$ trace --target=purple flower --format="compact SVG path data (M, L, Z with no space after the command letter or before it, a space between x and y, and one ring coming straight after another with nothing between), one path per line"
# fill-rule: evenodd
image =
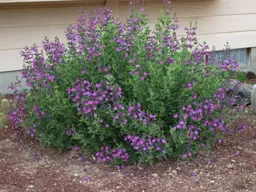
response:
M75 146L74 145L73 150L78 151L80 149L79 146Z

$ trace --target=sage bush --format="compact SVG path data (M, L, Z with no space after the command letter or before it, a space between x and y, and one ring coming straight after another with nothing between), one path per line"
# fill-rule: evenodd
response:
M62 44L57 37L53 42L46 38L43 42L43 51L35 45L20 51L25 63L21 74L26 81L29 88L28 92L17 93L18 82L9 87L15 92L16 106L8 115L9 120L15 128L22 128L27 135L37 138L45 145L62 149L86 150L94 153L98 161L112 163L137 162L149 163L166 158L188 158L220 141L223 135L232 133L236 130L245 129L245 124L235 128L229 126L236 116L227 112L227 106L231 106L230 102L235 103L235 98L228 95L224 83L235 74L238 65L233 58L227 56L223 62L209 63L206 58L210 57L211 53L207 44L198 42L196 36L196 26L191 25L185 29L186 35L182 37L177 36L179 26L177 17L170 12L170 1L163 3L163 9L154 30L149 28L149 21L141 4L137 1L130 1L131 10L126 21L121 22L113 18L111 10L106 7L97 7L94 12L87 15L83 11L75 26L67 26L66 33L67 45ZM242 104L238 107L243 108Z

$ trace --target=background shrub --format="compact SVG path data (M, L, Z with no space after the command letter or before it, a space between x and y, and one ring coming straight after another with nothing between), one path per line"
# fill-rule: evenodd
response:
M236 74L236 79L241 82L244 83L248 80L247 76L246 76L245 72L239 71L237 71Z
M30 48L26 47L21 53L24 59L24 67L22 74L30 88L27 96L16 92L15 84L9 88L14 90L17 102L16 107L9 114L9 119L15 128L21 127L29 136L39 138L42 143L59 149L70 148L77 150L81 148L96 152L97 159L102 162L121 163L129 161L137 161L151 163L155 160L170 157L189 157L195 154L205 146L210 146L220 139L221 135L233 132L228 126L230 122L224 110L226 105L230 100L222 86L227 79L231 77L229 71L235 72L238 66L234 60L227 56L225 61L212 65L206 64L205 56L210 54L206 43L199 43L196 38L196 25L185 29L187 35L181 38L176 37L176 32L179 27L177 17L171 15L168 1L165 5L154 31L149 28L149 22L138 2L131 1L132 7L129 18L123 23L116 20L112 17L111 10L105 7L98 8L85 19L84 13L82 13L75 26L68 26L66 32L67 48L56 38L53 42L46 38L43 42L44 53L35 45Z

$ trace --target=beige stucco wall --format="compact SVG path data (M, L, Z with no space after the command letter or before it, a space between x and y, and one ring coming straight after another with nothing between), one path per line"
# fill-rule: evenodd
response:
M20 57L20 50L27 46L33 45L35 43L41 46L41 43L45 36L49 37L50 39L54 39L55 36L58 36L64 43L65 39L64 32L66 27L70 24L74 24L79 15L77 12L80 6L80 4L85 11L91 12L98 5L104 5L104 0L94 0L88 1L88 0L83 3L75 4L77 3L47 4L27 4L19 5L15 4L11 6L0 4L0 72L18 70L22 69L22 60Z
M34 43L40 44L45 35L51 38L57 36L64 40L64 33L65 27L69 24L74 23L78 15L77 12L79 5L71 2L68 4L64 3L60 4L38 4L19 6L4 6L0 3L0 71L8 71L21 69L22 63L19 53L22 48L27 45L31 45ZM217 49L222 49L225 43L229 42L232 48L237 48L256 47L256 0L173 0L172 3L173 10L177 15L180 21L181 29L189 25L190 21L198 21L198 36L200 40L207 41L210 46L215 45ZM128 4L129 0L84 0L80 2L87 11L91 11L97 4L101 3L102 5L106 2L109 7L113 9L114 15L123 19L127 16L128 10ZM163 5L160 0L145 0L145 11L148 13L153 26L157 18ZM181 30L178 35L183 35L185 31ZM6 1L13 1L11 0L3 0Z
M223 45L227 42L229 42L232 49L238 48L255 47L256 45L256 0L172 0L172 7L173 13L176 13L178 18L179 18L181 29L178 34L180 35L184 35L184 28L189 25L190 21L197 21L198 25L198 38L203 41L207 41L210 46L215 45L217 49L224 49ZM145 11L148 13L153 25L156 21L156 19L160 12L159 10L163 7L161 0L157 1L145 2ZM121 1L119 13L121 18L124 18L128 9L127 0L119 0Z

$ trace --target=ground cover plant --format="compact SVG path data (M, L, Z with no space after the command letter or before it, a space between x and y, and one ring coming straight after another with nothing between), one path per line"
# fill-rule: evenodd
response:
M10 104L8 100L4 98L3 94L4 93L0 92L0 129L6 128L5 127L7 122L7 118Z
M137 1L130 1L131 9L128 19L124 22L120 22L112 17L112 11L106 7L100 7L95 9L94 13L87 14L82 11L76 25L67 27L66 31L67 47L56 38L53 42L45 38L42 51L35 45L20 51L25 63L21 76L26 79L29 90L22 93L18 92L19 81L9 86L15 93L16 106L11 109L8 118L14 128L22 128L27 135L37 138L45 145L55 147L61 150L66 149L81 150L85 149L94 153L98 161L114 163L136 162L151 163L158 159L169 158L189 158L216 143L220 143L223 136L237 131L242 132L247 126L241 123L236 127L230 126L237 117L237 112L244 107L242 103L237 103L236 98L227 93L227 88L223 87L228 79L233 77L239 67L235 60L227 54L225 61L208 63L207 59L211 54L206 43L198 42L196 36L196 26L192 25L185 29L186 36L179 38L176 33L179 28L177 16L171 14L169 1L163 1L164 8L154 30L149 29L149 21L141 4ZM236 102L238 106L236 110L229 110Z

